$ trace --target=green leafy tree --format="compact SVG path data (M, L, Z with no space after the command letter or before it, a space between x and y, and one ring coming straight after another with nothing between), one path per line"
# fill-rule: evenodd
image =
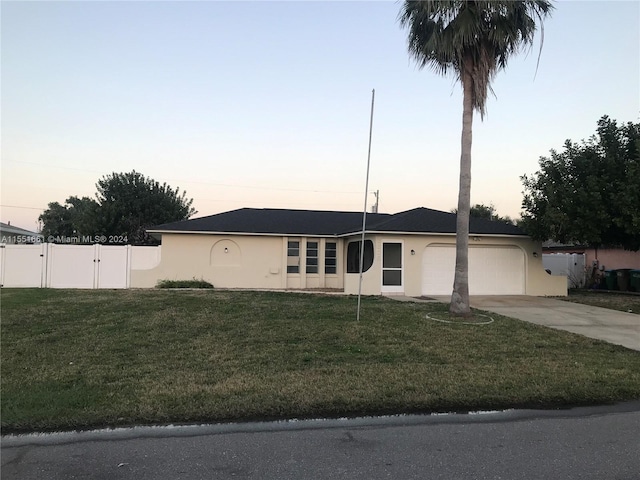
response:
M511 224L516 224L515 220L508 216L503 217L497 214L494 204L487 205L481 204L475 204L470 207L470 218L480 218L493 221L498 221ZM452 209L451 212L453 213L457 213L457 209Z
M192 207L193 199L186 199L186 193L173 188L164 183L162 184L135 171L128 173L113 173L100 179L96 185L99 208L98 229L99 233L106 235L119 235L127 237L130 244L152 244L157 242L146 233L145 229L151 226L171 222L185 220L197 213Z
M565 243L620 247L635 251L640 249L640 123L619 124L605 115L598 122L597 133L588 140L577 143L567 140L561 153L551 149L549 157L540 157L540 171L530 176L525 175L521 177L524 186L523 213L523 227L534 238L542 240L550 239Z
M52 202L48 204L48 208L39 216L39 220L43 225L41 234L46 238L50 236L61 236L68 237L78 235L89 235L95 230L98 205L96 201L88 197L79 198L74 195L66 199L64 206L57 202Z
M429 66L438 74L446 75L452 73L463 87L463 102L459 195L457 211L456 256L455 276L449 312L459 315L470 315L468 283L468 255L470 200L472 125L474 111L478 111L483 119L485 113L487 93L491 83L498 71L505 68L510 57L524 48L532 45L536 28L536 20L542 21L551 11L553 7L547 0L506 1L427 0L423 1L405 0L399 15L401 25L408 28L408 50L420 67Z
M52 236L70 236L81 235L91 237L102 235L107 237L116 236L126 238L126 242L132 244L157 244L156 240L146 234L145 229L154 225L187 219L197 212L192 208L193 199L186 199L186 193L160 183L137 172L133 171L129 173L115 173L102 177L96 185L96 201L88 197L69 197L63 206L53 201L38 219L43 223L42 233L45 237Z

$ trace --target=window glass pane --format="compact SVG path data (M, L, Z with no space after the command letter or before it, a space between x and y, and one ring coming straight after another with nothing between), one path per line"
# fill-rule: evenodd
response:
M360 253L360 246L361 242L357 241L358 242L349 242L347 249L347 273L359 273ZM373 242L370 240L365 240L363 268L363 273L369 270L373 263L374 257Z
M402 245L399 243L383 243L383 268L402 268Z
M287 246L287 255L290 257L295 257L299 256L299 241L288 241Z
M359 263L359 242L349 242L347 249L347 256L346 260L347 266L347 273L359 273L358 261Z
M337 274L337 242L325 242L325 274Z
M319 270L318 267L318 249L319 241L307 241L306 246L306 270L305 268L307 274L317 274Z
M364 272L368 271L371 267L373 263L374 258L374 254L373 243L371 240L365 240L364 248L363 271Z
M401 270L383 270L383 285L388 286L401 286Z
M299 273L299 266L295 265L294 266L290 265L288 266L287 267L287 273L291 273L295 274Z

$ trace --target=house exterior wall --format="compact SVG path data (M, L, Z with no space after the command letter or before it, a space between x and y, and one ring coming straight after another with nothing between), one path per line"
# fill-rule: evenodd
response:
M156 266L132 265L131 278L131 286L135 288L153 288L161 279L178 280L203 279L220 288L299 289L326 288L343 289L343 265L339 253L337 260L337 274L331 275L324 274L325 238L319 238L243 235L186 234L182 233L170 234L165 233L162 237L161 256ZM300 241L299 274L287 274L287 240ZM306 248L308 240L318 242L318 274L306 274ZM342 240L330 239L340 245Z
M138 288L152 288L161 280L181 280L202 279L212 283L215 287L228 288L283 288L282 275L282 237L232 236L197 234L162 234L161 260L156 267L142 270L131 270L131 286Z
M147 264L145 268L136 268L137 262L133 262L131 274L131 286L137 288L150 288L163 279L178 280L203 279L220 288L299 289L337 289L349 294L358 294L359 273L346 273L348 243L360 241L360 237L355 235L347 238L295 237L247 235L163 234L161 256L158 265ZM418 297L422 295L423 263L426 248L430 245L455 245L455 235L370 234L364 238L373 242L373 262L369 270L363 273L362 293L366 295L399 294ZM477 246L516 247L522 250L524 258L524 294L538 296L561 296L567 294L566 276L551 276L543 269L541 244L526 238L479 236L472 236L470 243ZM383 264L382 254L384 242L402 244L402 288L396 291L386 291L382 286ZM324 274L326 242L336 242L337 274ZM318 242L318 273L306 273L306 249L308 242ZM293 265L287 254L288 241L299 241L299 259L295 260L299 268L299 273L287 273L287 265Z
M384 242L398 242L402 243L403 273L403 291L397 293L416 297L422 295L422 275L423 257L426 247L430 245L455 245L455 235L396 235L380 234L367 236L374 244L374 258L372 266L368 271L363 273L362 288L362 293L366 295L381 295L382 291L382 250ZM543 269L542 260L541 244L527 238L519 238L480 236L471 236L470 244L481 246L515 246L523 250L525 261L525 280L524 291L525 295L542 296L563 296L567 294L566 276L551 276ZM345 293L358 294L359 274L351 274L345 273ZM360 241L359 237L349 237L343 249L345 257L349 241Z
M381 245L380 238L376 236L366 235L365 241L370 240L373 242L374 250L373 263L369 269L362 274L362 284L361 293L364 295L381 295L381 273L382 269L381 260ZM359 294L359 273L346 273L346 268L344 268L344 292L348 294ZM347 259L348 244L351 242L357 242L361 241L361 236L353 236L345 239L342 250L342 257Z

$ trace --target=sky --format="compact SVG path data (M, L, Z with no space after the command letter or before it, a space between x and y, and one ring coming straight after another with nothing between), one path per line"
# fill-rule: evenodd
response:
M461 86L451 77L442 77L427 68L420 70L407 52L406 32L396 20L401 3L394 1L192 1L33 2L1 1L1 112L0 221L35 231L38 217L51 201L63 203L70 196L95 196L95 183L106 174L135 171L188 193L199 217L244 207L361 211L364 205L372 90L375 96L367 210L376 200L371 192L379 191L379 212L393 213L421 206L450 212L457 204L462 106ZM558 1L553 15L544 23L544 43L536 72L540 34L533 49L512 58L506 70L496 76L484 120L474 116L471 203L493 204L500 215L520 216L523 189L520 176L538 171L538 160L552 149L561 150L566 139L577 141L594 135L598 118L606 115L621 122L640 121L640 1Z

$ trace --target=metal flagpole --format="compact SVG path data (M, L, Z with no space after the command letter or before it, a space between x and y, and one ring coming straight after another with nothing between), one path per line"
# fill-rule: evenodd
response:
M360 247L359 276L359 283L357 307L357 321L359 321L360 317L361 296L363 271L365 234L366 224L367 204L369 177L371 150L372 137L373 115L374 111L375 89L373 89L372 92L369 139L366 175L364 203L362 229L362 233Z

